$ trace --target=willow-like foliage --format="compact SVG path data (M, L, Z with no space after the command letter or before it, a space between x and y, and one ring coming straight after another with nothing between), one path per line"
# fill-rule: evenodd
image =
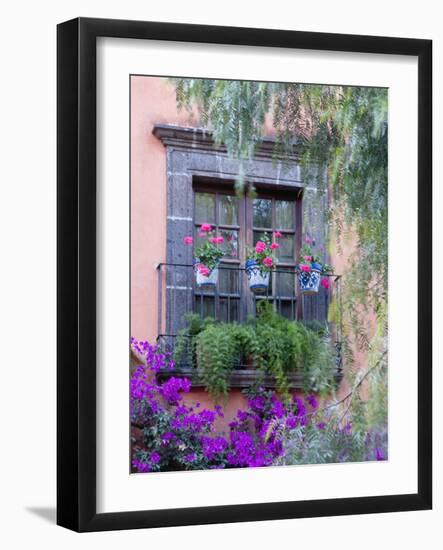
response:
M375 312L378 325L382 325L384 333L382 340L386 346L386 325L384 313L387 301L388 255L387 229L388 215L387 207L388 189L387 169L388 153L388 97L386 89L381 88L195 79L174 79L177 103L180 108L192 109L197 108L203 125L211 130L216 144L225 146L229 155L240 161L239 188L244 184L243 163L253 158L255 150L266 132L266 123L272 122L276 136L275 156L282 158L286 152L296 150L300 152L304 180L317 187L319 198L324 193L329 193L329 245L331 254L341 251L344 243L351 242L352 255L349 259L343 292L345 348L344 352L352 374L353 354L356 347L372 354L374 349L380 350L380 336L374 335L369 313ZM372 410L371 417L378 418L378 414ZM333 304L331 309L338 311L338 306ZM380 373L385 376L385 366Z

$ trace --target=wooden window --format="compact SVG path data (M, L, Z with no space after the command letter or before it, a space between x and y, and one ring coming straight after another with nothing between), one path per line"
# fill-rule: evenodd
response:
M210 223L225 240L223 247L225 254L220 264L219 283L216 288L194 288L194 310L205 316L212 316L223 321L244 321L248 315L255 314L257 300L265 299L271 302L277 311L286 317L294 319L299 316L297 300L294 267L299 254L301 238L301 200L296 192L287 193L276 191L261 191L253 197L249 197L246 193L240 197L235 194L233 185L195 182L194 187L194 241L198 246L199 238L199 228L202 223ZM257 297L248 289L248 281L243 269L246 258L246 248L254 246L264 233L281 245L277 251L278 265L271 278L269 292L263 296ZM281 237L275 238L275 231L280 231Z

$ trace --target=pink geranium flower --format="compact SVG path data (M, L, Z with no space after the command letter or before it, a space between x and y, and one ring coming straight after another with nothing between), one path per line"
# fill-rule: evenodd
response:
M275 231L274 234L274 235L276 238L280 238L282 235L283 234L279 231Z
M272 250L277 249L281 246L277 243L272 243L270 246L270 247Z
M312 256L304 256L304 260L307 262L311 262L312 260Z
M202 264L200 264L198 268L199 273L204 276L206 277L209 276L210 272L209 268L206 266Z
M305 243L310 244L314 243L313 242L313 239L311 237L307 236L305 238Z
M185 236L183 239L183 241L185 245L189 245L193 244L193 237L191 236Z
M208 239L209 242L213 244L220 244L224 242L224 237L222 236L218 236L220 237L212 237Z
M330 286L330 283L329 278L325 277L321 279L321 286L327 290Z
M207 223L203 223L200 228L201 231L204 232L208 232L212 230L212 226L211 225Z
M259 241L256 243L255 250L258 253L262 253L266 249L266 245L263 241Z
M309 265L305 264L301 264L300 266L300 270L304 272L308 272L312 269L311 268Z
M273 259L270 257L265 257L263 260L263 264L267 267L272 267L273 265Z

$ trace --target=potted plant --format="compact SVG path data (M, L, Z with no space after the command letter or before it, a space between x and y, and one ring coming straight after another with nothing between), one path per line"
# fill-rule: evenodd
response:
M306 295L310 295L318 293L321 284L325 289L329 289L329 280L328 276L333 272L332 267L327 264L321 262L318 256L314 254L311 248L308 244L305 244L301 251L301 256L298 264L296 268L299 283L299 287L302 294Z
M279 248L279 244L271 241L269 237L265 232L261 237L253 249L247 249L247 259L245 265L245 270L248 277L250 289L255 293L265 292L269 285L270 271L275 266L276 260L273 251ZM276 239L281 234L277 232L273 235Z
M224 242L223 236L216 236L214 231L211 225L207 223L203 223L199 229L199 237L205 241L195 249L194 268L196 276L196 283L200 286L215 286L218 281L218 265L224 253L218 246ZM185 245L193 245L193 237L189 236L185 236L183 240Z

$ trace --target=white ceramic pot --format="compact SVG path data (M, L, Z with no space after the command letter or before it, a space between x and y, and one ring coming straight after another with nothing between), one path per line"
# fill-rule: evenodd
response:
M198 265L197 263L195 267L196 278L196 282L198 286L216 286L218 281L218 275L219 271L218 267L213 268L207 276L199 272Z
M245 270L248 277L249 282L249 286L252 292L257 293L261 293L265 292L268 288L269 284L270 275L269 271L263 272L262 270L255 260L247 260L245 267Z

